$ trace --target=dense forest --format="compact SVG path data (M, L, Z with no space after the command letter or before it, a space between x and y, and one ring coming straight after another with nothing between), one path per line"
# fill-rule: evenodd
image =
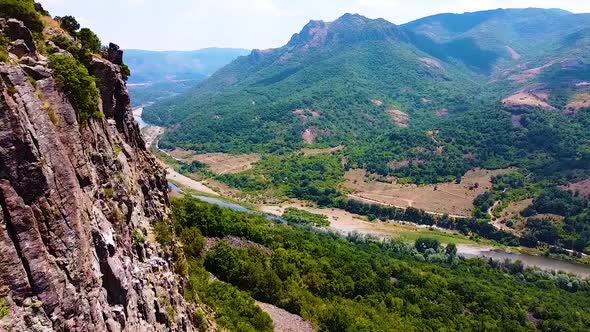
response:
M590 326L589 297L589 283L563 274L556 275L524 268L521 264L458 258L454 246L443 247L436 240L421 238L412 245L389 240L377 241L353 235L346 239L334 234L316 231L302 226L295 227L274 223L258 215L240 213L185 198L173 201L174 225L157 230L158 238L179 237L190 265L187 293L192 300L205 302L219 309L222 325L232 331L268 330L268 320L253 307L251 298L276 305L310 320L320 331L483 331L580 331ZM207 250L203 250L203 236L209 238L239 237L253 245L236 247L223 240ZM207 271L221 279L224 283L208 281ZM238 303L244 303L243 307L234 307Z

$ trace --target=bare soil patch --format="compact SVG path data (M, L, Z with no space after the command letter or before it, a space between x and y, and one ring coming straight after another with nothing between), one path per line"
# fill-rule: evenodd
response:
M318 133L317 129L313 128L307 128L302 134L302 138L304 142L304 143L309 145L314 144L316 139L318 135Z
M442 109L441 109L434 111L434 114L438 117L443 117L448 116L449 112L448 109L444 108Z
M574 113L581 109L588 108L590 108L590 93L581 93L576 95L575 95L570 102L566 105L565 112L568 113Z
M510 55L513 60L519 60L521 57L521 55L512 48L510 46L506 46L506 48L508 51Z
M355 192L348 197L361 200L404 208L412 207L435 213L466 217L470 216L473 208L473 200L479 195L491 189L491 178L496 175L507 173L511 170L489 170L475 169L466 173L459 184L452 182L435 185L422 186L410 185L402 185L394 183L386 183L372 180L365 170L349 170L345 176L344 187Z
M526 199L512 203L502 211L500 217L494 220L493 223L496 228L500 229L514 233L519 234L523 233L525 229L525 218L521 217L519 213L532 204L533 199ZM513 227L508 227L506 223L509 221L513 221Z
M204 183L190 178L177 172L173 169L169 167L166 167L167 175L167 179L177 183L188 188L189 189L205 193L216 196L220 195L215 191L216 190L211 189L208 185Z
M564 187L566 188L566 189L575 193L576 192L585 197L590 197L590 178L588 179L587 179L571 183Z
M438 61L434 59L425 57L418 58L418 60L427 67L437 69L442 69L442 66L439 61Z
M321 115L318 111L309 109L296 109L291 112L295 115L304 123L308 123L310 118L317 118L321 116Z
M519 107L524 106L539 107L550 110L556 109L545 101L547 97L544 93L536 93L521 91L504 99L502 102L505 107Z
M376 99L372 99L371 102L372 103L376 106L380 106L379 107L384 105L384 102L380 100Z
M529 69L525 70L518 74L513 75L509 77L510 80L515 81L519 83L525 83L531 79L534 78L542 73L544 69L545 69L555 64L555 60L550 62L542 66Z
M409 127L409 117L406 113L399 110L393 109L392 109L384 111L390 116L391 119L398 127L405 128Z
M312 324L301 317L273 305L257 301L256 303L260 309L268 314L271 318L274 324L274 332L313 332L314 330Z
M387 165L390 169L395 170L406 167L410 165L410 161L408 160L404 160L400 161L392 161L387 164Z
M186 162L198 161L207 165L208 165L212 172L219 175L224 174L228 174L239 173L252 168L254 164L260 160L260 155L256 154L245 154L235 155L223 153L194 154L192 152L180 149L176 149L170 152L170 155L176 159Z
M344 144L339 146L329 148L319 149L304 148L300 151L306 156L313 156L323 154L328 154L341 151L345 148Z

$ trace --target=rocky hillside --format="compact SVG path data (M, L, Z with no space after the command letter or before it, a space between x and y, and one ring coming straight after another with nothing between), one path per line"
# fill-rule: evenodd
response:
M90 118L85 118L75 95L65 93L69 86L82 84L78 82L64 82L50 64L51 54L60 54L67 59L73 56L49 40L62 33L52 22L46 22L42 38L35 37L20 20L0 19L0 26L7 43L7 56L0 64L0 220L0 331L179 331L194 330L191 320L192 310L184 303L181 278L174 272L172 255L161 249L154 239L151 229L152 223L169 221L167 185L164 171L146 149L138 128L133 119L129 97L121 70L122 53L115 44L102 54L92 54L87 62L88 71L99 83L98 107Z

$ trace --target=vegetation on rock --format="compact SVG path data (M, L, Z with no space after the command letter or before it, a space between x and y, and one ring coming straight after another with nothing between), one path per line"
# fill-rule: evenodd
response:
M100 40L96 34L91 30L87 28L83 28L77 33L77 37L82 49L92 53L98 54L101 50L102 45Z
M104 117L99 110L98 97L99 99L99 92L94 78L89 74L87 69L78 61L74 58L68 55L51 55L49 58L49 64L53 72L56 82L60 88L66 95L78 113L78 119L81 124L86 123L90 117L99 118Z
M39 14L36 10L35 4L33 0L0 0L0 17L8 19L13 18L23 21L26 26L33 32L41 32L44 27Z

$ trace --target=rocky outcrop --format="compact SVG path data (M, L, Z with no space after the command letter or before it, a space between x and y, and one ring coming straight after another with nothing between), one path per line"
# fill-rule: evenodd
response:
M146 149L132 115L127 91L118 66L104 59L93 59L91 71L100 81L100 90L105 119L92 119L85 125L78 124L76 111L56 85L46 64L36 56L23 60L21 65L0 63L0 229L0 305L8 309L8 313L0 318L0 331L194 331L191 321L192 309L183 300L181 278L174 272L172 259L153 240L151 225L156 222L166 222L169 218L167 184L164 171Z

